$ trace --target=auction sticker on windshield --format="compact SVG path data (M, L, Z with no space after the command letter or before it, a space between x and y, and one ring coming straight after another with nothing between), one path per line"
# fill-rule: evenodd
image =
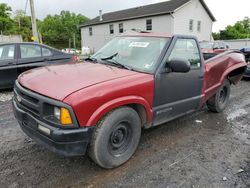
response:
M130 43L129 47L133 47L144 48L149 47L147 46L151 43L147 42L133 42L131 43Z

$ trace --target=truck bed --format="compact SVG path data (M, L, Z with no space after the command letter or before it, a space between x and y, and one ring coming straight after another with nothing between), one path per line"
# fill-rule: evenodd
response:
M206 60L204 65L205 67L204 82L204 86L203 90L204 98L205 101L215 94L219 87L223 84L224 80L228 78L230 82L234 84L238 83L241 79L244 73L246 66L245 60L244 57L240 51L236 51L230 50L232 51L227 51L225 52L210 58ZM238 73L240 72L241 74Z

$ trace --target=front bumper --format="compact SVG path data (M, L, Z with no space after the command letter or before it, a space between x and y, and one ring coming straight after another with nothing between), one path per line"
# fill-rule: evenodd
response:
M58 128L42 122L29 113L19 108L14 98L13 101L13 107L14 113L23 131L32 139L39 144L51 151L64 156L77 156L85 154L93 132L93 128L84 128L64 129ZM50 130L49 134L42 131L38 128L40 126L44 127L48 130Z

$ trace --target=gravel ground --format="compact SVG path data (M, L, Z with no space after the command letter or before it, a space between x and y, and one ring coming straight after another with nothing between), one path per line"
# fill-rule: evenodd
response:
M13 96L13 92L9 90L7 91L0 91L0 102L3 102L11 100L12 96Z
M161 187L178 188L182 187L207 188L250 188L250 119L249 115L250 111L250 82L243 81L238 85L232 87L232 92L229 105L223 113L217 114L211 113L206 109L155 128L143 131L142 138L138 150L131 160L122 166L112 170L106 170L102 169L85 157L64 158L52 153L37 145L25 135L21 131L12 113L11 100L11 91L3 92L0 95L0 124L1 128L0 135L0 187L51 187L55 188L68 187Z

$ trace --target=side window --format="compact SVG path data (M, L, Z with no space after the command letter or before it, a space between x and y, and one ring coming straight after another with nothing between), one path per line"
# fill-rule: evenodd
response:
M46 48L42 48L42 56L52 56L52 52L48 49Z
M37 45L33 45L27 44L29 45L20 45L21 54L21 58L31 58L40 57L42 56L41 51L41 47Z
M112 24L109 25L110 33L110 34L114 34L114 25Z
M10 60L14 59L15 45L3 45L5 46L0 46L0 60Z
M92 36L93 35L93 31L92 27L89 27L89 36Z
M173 59L184 59L189 61L191 65L191 68L199 68L201 65L201 60L198 46L196 40L192 39L178 39L169 57L168 61L170 61Z
M198 21L197 24L197 31L200 32L201 32L201 21Z
M119 26L119 33L123 33L124 29L123 31L123 23L120 23Z

